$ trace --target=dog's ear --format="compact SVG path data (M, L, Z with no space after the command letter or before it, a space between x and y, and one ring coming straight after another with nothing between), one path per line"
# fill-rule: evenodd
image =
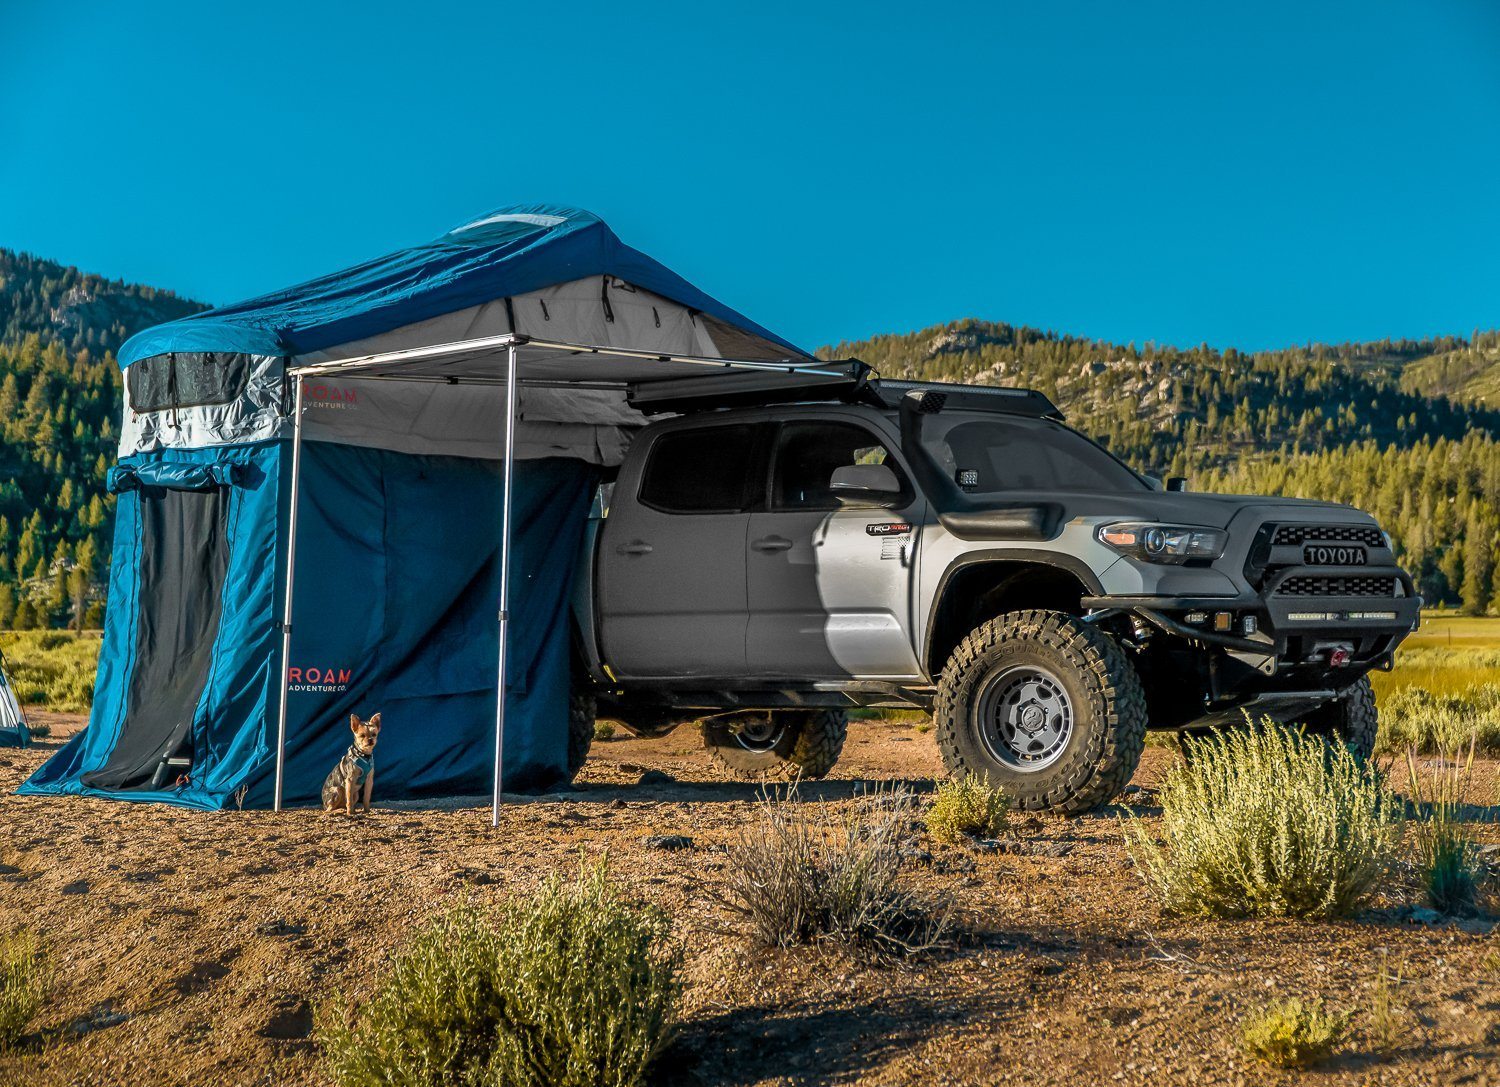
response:
M358 731L362 723L359 717L351 712L350 719L350 723L351 731Z
M381 713L377 712L365 723L372 729L378 730L380 727L381 717Z

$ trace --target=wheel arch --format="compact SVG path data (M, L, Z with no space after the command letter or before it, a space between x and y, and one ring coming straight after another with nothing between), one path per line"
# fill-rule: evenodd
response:
M1080 602L1084 597L1102 594L1102 585L1088 565L1070 555L1047 551L1007 549L964 555L947 566L939 582L924 642L922 663L927 675L936 681L953 650L978 625L1006 611L1026 609L1054 610L1081 616L1085 611Z

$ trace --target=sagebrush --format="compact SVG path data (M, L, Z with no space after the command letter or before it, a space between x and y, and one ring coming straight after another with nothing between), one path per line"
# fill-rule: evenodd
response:
M661 910L621 898L602 863L584 868L572 884L552 878L540 892L491 914L472 906L461 907L431 922L398 954L373 995L359 1006L342 997L319 1011L317 1034L332 1078L343 1087L629 1087L644 1083L650 1066L673 1037L680 1007L682 953Z
M991 787L976 777L969 775L939 783L934 800L927 813L926 824L932 837L939 841L953 843L972 838L994 838L1004 830L1011 801L1003 791Z
M0 1053L13 1048L21 1039L43 1005L50 983L50 968L47 952L40 938L28 931L17 931L0 938Z
M1378 749L1386 753L1410 750L1428 754L1457 750L1472 742L1481 750L1492 753L1500 752L1500 684L1467 684L1455 690L1438 692L1419 686L1402 687L1385 694L1380 699L1380 727L1377 739ZM1477 651L1453 651L1451 655L1456 657Z
M1268 721L1192 741L1192 759L1174 765L1160 791L1164 847L1155 842L1141 818L1130 817L1125 824L1127 843L1141 874L1169 911L1183 915L1229 917L1285 916L1311 918L1348 915L1363 903L1391 864L1401 831L1400 818L1374 772L1359 765L1345 748Z
M1241 1041L1246 1054L1279 1068L1300 1069L1318 1063L1332 1054L1346 1033L1348 1016L1329 1012L1319 1003L1293 998L1275 1003L1246 1019L1242 1026Z
M910 886L906 870L912 851L913 828L917 825L914 798L907 789L883 790L863 797L841 812L819 803L803 803L795 785L781 792L763 792L754 817L731 848L727 902L750 921L755 938L761 945L786 947L830 941L883 955L907 955L930 949L943 940L950 912L947 903L926 896Z

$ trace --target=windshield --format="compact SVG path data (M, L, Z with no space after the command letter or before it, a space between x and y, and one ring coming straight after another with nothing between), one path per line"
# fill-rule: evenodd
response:
M966 493L979 494L1008 491L1113 492L1150 490L1147 483L1114 457L1079 433L1047 420L1012 416L945 413L927 417L922 428L922 446L948 478L959 484Z

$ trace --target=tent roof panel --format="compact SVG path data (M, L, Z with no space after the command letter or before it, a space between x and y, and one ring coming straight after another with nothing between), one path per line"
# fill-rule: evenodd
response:
M594 275L613 276L662 295L730 327L784 348L789 357L810 361L812 356L708 295L645 254L624 244L602 220L587 211L538 203L505 208L473 220L428 243L411 247L296 286L147 329L128 340L119 354L121 367L164 352L210 351L289 356L321 351L462 309Z

